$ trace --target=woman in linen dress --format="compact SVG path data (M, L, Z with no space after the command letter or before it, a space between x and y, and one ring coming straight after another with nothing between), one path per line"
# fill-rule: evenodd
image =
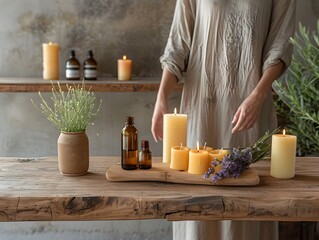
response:
M197 140L215 148L222 147L246 147L255 141L268 130L276 128L276 118L271 91L271 85L284 71L290 63L292 49L289 39L293 34L295 18L295 0L177 0L175 11L170 33L164 54L160 59L163 70L162 79L155 106L152 121L152 132L155 140L162 139L162 128L163 116L168 110L167 102L169 94L179 81L183 81L183 88L180 112L188 115L188 129L187 146L194 148ZM211 221L183 221L173 223L173 229L174 239L189 240L236 239L277 239L277 224L273 222Z

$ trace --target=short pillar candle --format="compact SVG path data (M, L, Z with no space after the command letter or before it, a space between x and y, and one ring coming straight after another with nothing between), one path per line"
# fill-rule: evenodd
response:
M190 148L189 148L185 146L176 146L171 148L171 155L170 168L172 169L186 171L188 170L189 156L189 154Z
M283 134L274 134L272 137L271 156L271 160L270 175L276 178L280 178L285 179L293 178L295 175L295 163L296 153L297 137L293 135L289 135L285 134L285 129Z
M196 148L198 149L194 149L189 152L189 160L188 173L193 174L204 174L208 169L210 165L209 159L209 155L208 151L204 150L199 150L199 147Z
M214 173L216 173L220 171L222 167L221 163L223 159L224 157L225 156L229 154L228 150L220 149L216 149L209 152L209 161L210 163L214 161L216 158L220 163L221 164L218 164L215 168L214 166L215 170ZM214 167L210 165L209 167Z
M127 58L125 54L122 59L118 59L118 80L127 81L127 80L131 80L132 76L132 60Z
M48 80L58 80L59 78L59 45L55 43L49 42L51 43L44 43L42 44L43 54L43 79Z

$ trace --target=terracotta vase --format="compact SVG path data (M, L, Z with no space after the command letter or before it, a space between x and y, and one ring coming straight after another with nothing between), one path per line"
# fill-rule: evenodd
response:
M60 173L67 176L78 176L86 174L88 170L89 166L89 145L88 138L85 132L61 132L57 142L58 148L58 164Z

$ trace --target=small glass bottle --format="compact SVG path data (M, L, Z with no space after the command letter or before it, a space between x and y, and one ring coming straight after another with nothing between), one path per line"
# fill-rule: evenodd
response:
M66 62L66 79L69 80L79 80L80 78L80 64L75 55L75 50L71 50L70 52L70 56L68 60Z
M142 169L150 169L152 166L152 154L150 150L149 149L149 141L145 140L142 140L141 143L141 151L139 153L139 168Z
M84 80L97 80L97 63L93 56L93 51L89 49L87 57L84 62L83 65L84 77L83 75Z
M121 136L121 165L124 170L133 170L138 168L138 132L134 125L134 117L128 116L125 123L125 126L122 131Z

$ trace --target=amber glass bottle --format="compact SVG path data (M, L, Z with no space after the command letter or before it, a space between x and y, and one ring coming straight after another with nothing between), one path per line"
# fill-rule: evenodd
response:
M80 64L75 55L75 51L73 50L70 51L70 56L68 60L66 62L66 79L69 80L79 80L80 78Z
M150 169L152 166L152 154L150 150L149 149L149 141L145 140L142 140L141 143L141 151L139 153L139 168L142 169Z
M134 125L134 117L128 116L125 123L125 126L122 131L121 136L121 165L123 169L128 170L133 170L138 168L138 132Z
M83 71L84 77L83 75L84 80L97 80L97 62L94 58L93 55L93 51L89 49L87 57L84 62L83 65Z

